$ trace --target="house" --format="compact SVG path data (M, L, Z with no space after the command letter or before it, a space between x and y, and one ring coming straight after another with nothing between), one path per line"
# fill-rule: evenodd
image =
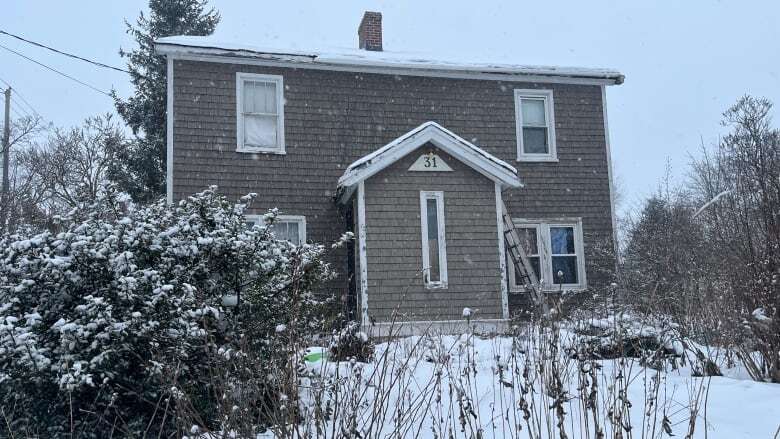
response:
M506 255L502 214L505 205L530 261L546 292L605 287L609 282L615 256L601 248L614 248L614 226L605 86L623 83L623 75L613 70L490 64L435 59L382 50L382 14L366 11L358 30L359 48L351 50L284 50L215 41L212 37L175 36L156 40L156 52L167 57L167 198L173 202L214 183L233 199L256 191L255 214L277 206L283 214L275 228L278 237L296 242L333 242L348 230L356 234L355 246L334 251L328 258L340 276L324 287L344 298L345 310L377 334L386 333L392 322L404 322L408 332L429 324L446 329L461 324L464 307L472 310L471 320L486 330L501 330L513 313L527 304L529 294Z

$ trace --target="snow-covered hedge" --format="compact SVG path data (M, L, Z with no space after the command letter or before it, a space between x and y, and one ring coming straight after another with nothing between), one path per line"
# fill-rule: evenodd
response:
M136 209L109 187L95 204L77 209L61 220L60 233L45 232L28 236L11 235L0 239L0 404L8 421L19 423L18 430L33 428L46 437L73 431L101 438L110 431L139 436L151 424L153 430L164 424L163 415L175 402L175 392L208 393L208 356L223 355L240 336L251 336L255 346L270 346L277 326L290 324L288 312L293 289L297 301L311 304L310 287L331 274L321 259L324 247L311 245L298 246L275 240L266 225L247 228L243 212L252 195L234 205L211 188L169 207L163 202ZM232 323L241 316L244 309L257 319L243 327ZM238 309L226 310L222 302L226 296L239 296ZM173 383L188 383L190 388L167 391ZM269 223L276 217L273 211L265 216Z

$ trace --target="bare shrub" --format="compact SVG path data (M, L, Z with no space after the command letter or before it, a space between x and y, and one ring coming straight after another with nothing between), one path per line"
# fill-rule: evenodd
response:
M770 111L772 107L770 101L745 96L724 113L723 124L732 129L711 152L703 147L701 157L693 160L691 177L687 188L666 188L648 200L636 219L630 222L621 272L621 296L626 304L636 306L643 313L659 313L674 318L685 334L704 344L730 348L740 359L755 380L780 381L780 222L780 131L771 127Z
M658 438L665 434L690 435L700 422L708 380L691 379L686 388L686 404L681 406L680 397L667 381L668 372L681 362L662 357L652 368L644 367L653 354L652 349L638 358L598 359L584 336L575 331L578 326L562 320L531 321L513 328L511 334L490 338L480 337L474 330L459 336L443 336L432 331L420 336L399 338L377 345L374 360L365 364L356 360L304 362L302 355L291 355L289 364L297 368L297 398L288 394L280 401L293 416L277 419L278 423L269 426L268 435L278 438L316 438L357 437L368 438L432 436L454 438L495 437L518 438ZM208 432L209 437L255 437L244 435L242 428L251 420L233 416L220 430ZM252 399L230 402L240 408L252 403ZM183 426L195 420L181 413ZM216 387L215 395L225 395L229 389ZM625 332L614 330L616 338Z

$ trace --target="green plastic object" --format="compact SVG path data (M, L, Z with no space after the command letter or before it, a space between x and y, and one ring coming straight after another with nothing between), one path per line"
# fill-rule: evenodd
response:
M315 353L308 354L304 356L304 360L307 362L312 363L320 361L324 359L327 359L327 353L325 352L313 352Z

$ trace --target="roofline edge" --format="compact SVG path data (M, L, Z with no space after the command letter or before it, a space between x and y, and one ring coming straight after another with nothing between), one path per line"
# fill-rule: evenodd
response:
M265 53L240 50L155 42L154 47L157 54L182 60L208 62L316 69L324 70L385 74L395 74L407 76L420 76L471 79L500 80L520 82L555 83L593 85L622 85L626 78L622 73L615 71L613 75L592 75L572 73L522 72L499 68L491 69L464 68L458 69L435 67L427 68L419 66L397 65L390 63L358 63L317 61L316 56L285 53Z

